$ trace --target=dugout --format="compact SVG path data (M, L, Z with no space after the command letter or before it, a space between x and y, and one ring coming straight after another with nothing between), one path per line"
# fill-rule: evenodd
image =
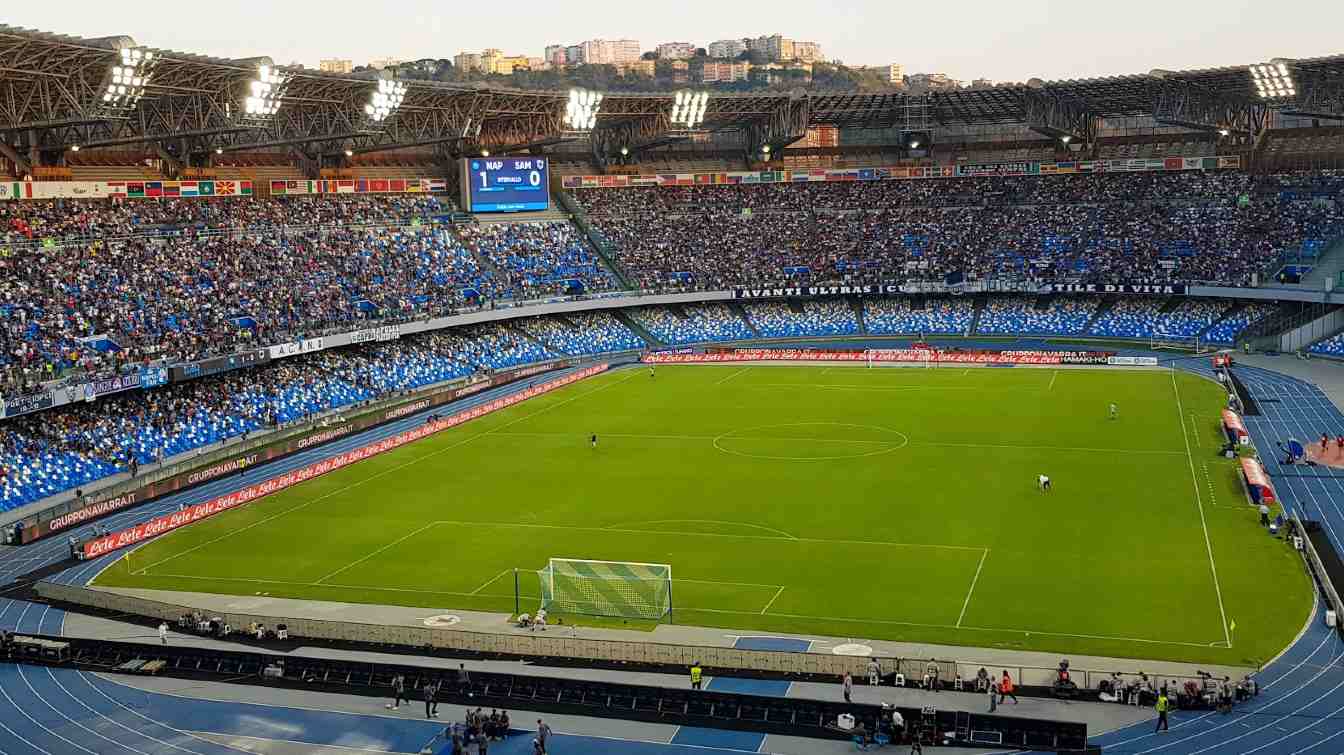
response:
M1247 487L1248 492L1253 502L1257 504L1263 503L1267 505L1272 505L1278 500L1268 476L1259 462L1251 458L1242 458L1241 463L1242 475Z
M1250 440L1248 431L1241 417L1235 412L1230 409L1223 409L1222 414L1222 427L1228 440L1239 445L1249 445Z

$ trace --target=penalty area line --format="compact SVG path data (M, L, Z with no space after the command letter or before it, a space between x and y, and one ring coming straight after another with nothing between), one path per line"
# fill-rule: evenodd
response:
M744 373L750 369L748 365L736 371L717 381L716 380L715 386L720 386L728 382L739 375Z
M974 576L960 612L956 625L957 627L961 627L966 612L985 562L991 549L985 548L980 559Z
M780 586L764 608L761 610L760 615L765 615L785 589L785 586Z

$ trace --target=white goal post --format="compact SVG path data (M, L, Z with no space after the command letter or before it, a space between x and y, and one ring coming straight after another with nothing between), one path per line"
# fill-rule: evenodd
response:
M672 567L666 564L557 558L552 558L545 569L538 571L541 590L541 607L549 613L574 614L655 620L670 619L672 611Z
M1197 335L1192 337L1183 335L1154 332L1149 338L1150 350L1182 350L1197 353L1204 353L1209 350L1206 343Z

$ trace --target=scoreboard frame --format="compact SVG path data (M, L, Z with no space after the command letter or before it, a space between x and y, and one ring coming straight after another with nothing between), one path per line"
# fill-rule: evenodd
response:
M550 209L550 160L544 156L492 156L463 158L460 162L461 203L465 211L475 213L505 213L545 211Z

